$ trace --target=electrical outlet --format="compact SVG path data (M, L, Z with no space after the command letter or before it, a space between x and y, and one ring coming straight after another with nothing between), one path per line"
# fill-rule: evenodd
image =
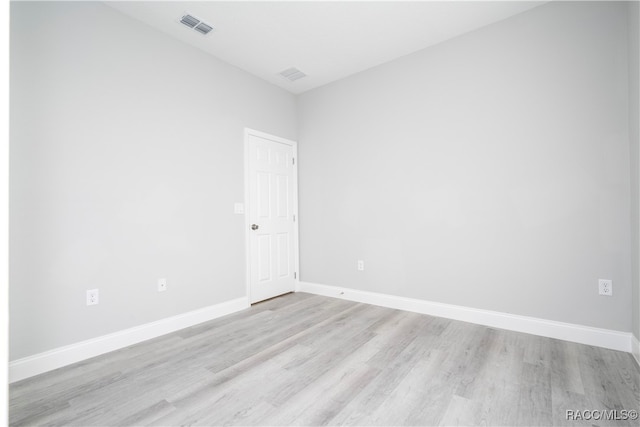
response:
M364 261L362 260L358 260L357 263L357 270L360 271L364 271Z
M99 302L99 291L98 289L95 289L91 290L87 290L86 293L86 305L97 305Z
M599 294L605 296L612 296L613 291L612 288L612 280L604 279L599 279L598 283L599 289Z
M158 292L163 292L167 290L167 279L163 278L159 279L158 280L158 286L157 288Z

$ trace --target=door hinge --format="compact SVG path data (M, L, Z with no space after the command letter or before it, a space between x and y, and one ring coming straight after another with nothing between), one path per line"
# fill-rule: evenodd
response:
M293 219L294 223L296 220L296 216L297 215L293 214Z
M292 164L295 165L295 158L292 157Z
M298 273L294 272L294 279L297 279L297 274Z

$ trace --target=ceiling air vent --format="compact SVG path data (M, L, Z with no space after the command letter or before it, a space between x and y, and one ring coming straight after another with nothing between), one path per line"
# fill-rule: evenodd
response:
M187 14L186 14L181 18L180 22L187 26L191 28L194 28L197 24L201 23L199 22L201 21L192 16Z
M190 28L195 30L204 35L207 34L213 30L212 26L189 14L185 13L180 20L180 22Z
M213 27L205 23L201 22L197 25L196 25L194 29L199 32L203 34L206 34L213 30Z
M293 67L278 73L282 76L288 80L292 82L293 82L304 77L306 77L306 74L294 67Z

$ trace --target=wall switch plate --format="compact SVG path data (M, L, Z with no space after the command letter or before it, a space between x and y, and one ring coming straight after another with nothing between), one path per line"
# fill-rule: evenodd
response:
M599 287L599 295L608 296L612 296L612 280L604 279L599 279L598 283Z
M364 261L362 260L358 260L357 263L357 270L360 271L364 271Z
M163 292L167 290L167 279L163 278L159 278L161 279L158 279L158 284L157 288L158 292Z
M244 214L244 204L242 203L234 203L234 213L237 214Z
M86 293L86 305L95 305L99 304L99 291L98 289L95 289L91 290L87 290Z

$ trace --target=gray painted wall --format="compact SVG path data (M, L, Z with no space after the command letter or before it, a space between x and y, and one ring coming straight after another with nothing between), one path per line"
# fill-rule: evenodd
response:
M637 56L638 4L553 3L300 96L297 123L295 97L98 3L76 3L13 3L11 9L11 332L11 360L245 295L242 217L233 215L233 203L243 199L243 127L250 127L300 141L301 274L302 280L627 331L640 335L640 291L638 287L638 102ZM614 298L597 297L597 278L614 279ZM85 290L100 288L101 304L85 307ZM155 289L158 277L168 277L169 291L158 294ZM356 259L365 259L366 271L356 272Z
M246 295L243 217L233 214L233 204L243 200L243 130L245 126L296 140L296 99L292 95L148 27L98 2L66 3L12 3L11 8L11 153L10 356L11 360ZM89 307L85 306L85 290L99 287L101 304ZM169 291L157 293L156 280L166 276Z
M632 245L631 249L632 257L632 288L633 292L632 305L633 313L632 330L636 338L640 338L640 176L639 172L640 164L640 82L640 2L628 2L628 37L629 59L629 126L630 148L631 180L631 227Z
M551 3L474 32L299 96L301 277L305 281L544 318L622 331L631 331L630 177L628 125L627 9L625 3ZM597 278L613 279L614 297L598 297ZM356 271L357 259L365 260L365 272Z

